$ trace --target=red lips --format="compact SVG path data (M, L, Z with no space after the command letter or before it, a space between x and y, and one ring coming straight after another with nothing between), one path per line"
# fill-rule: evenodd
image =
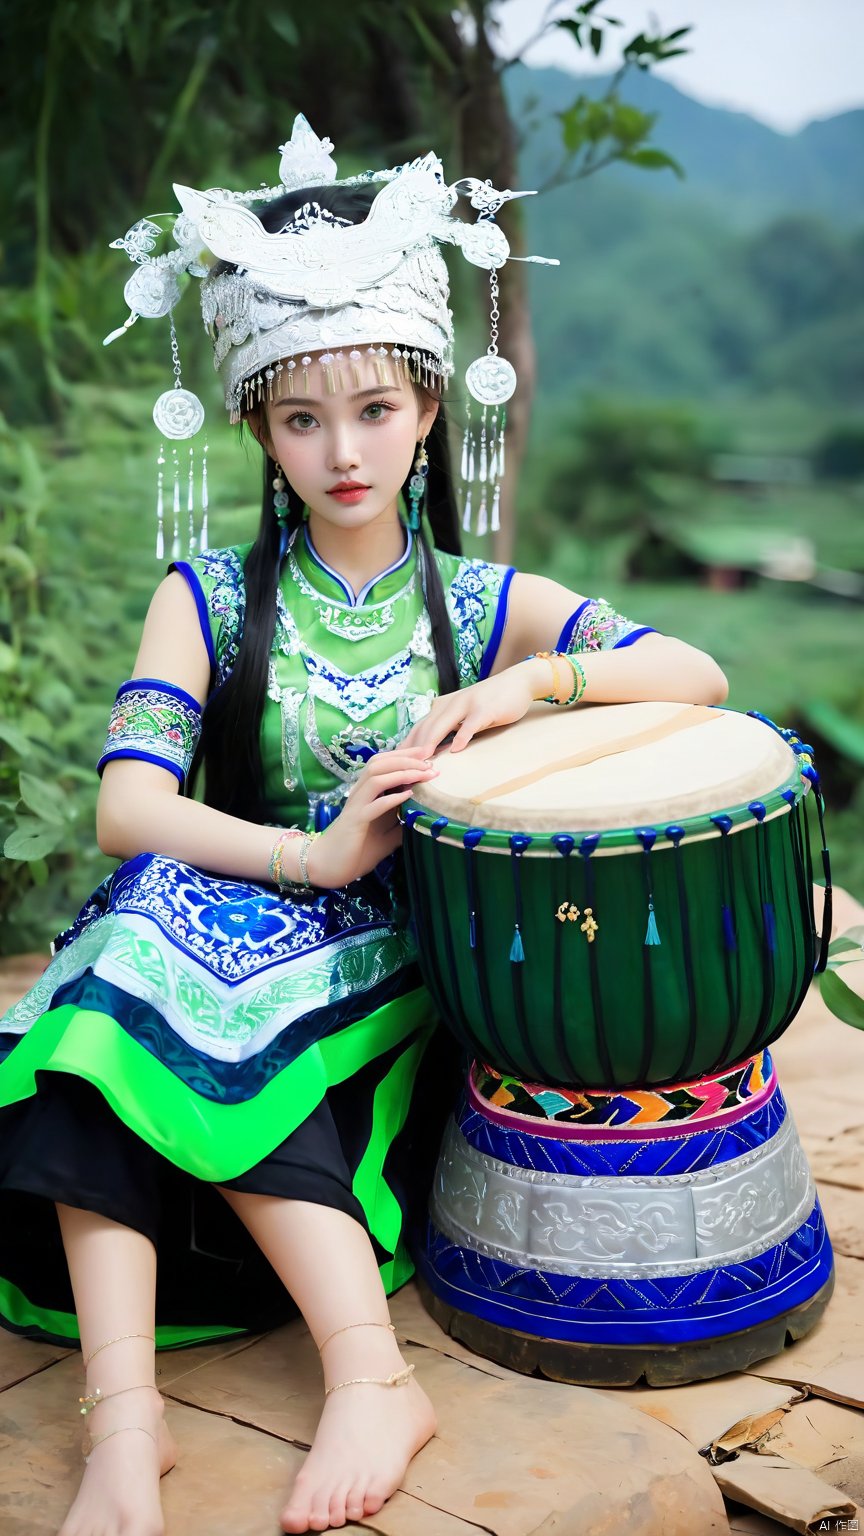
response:
M364 483L351 481L343 481L338 483L330 489L329 494L358 490L368 490L370 487Z

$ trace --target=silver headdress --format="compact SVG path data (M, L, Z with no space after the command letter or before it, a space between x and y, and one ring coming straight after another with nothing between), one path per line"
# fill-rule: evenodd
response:
M457 245L469 262L490 272L492 336L486 353L468 366L465 385L481 410L470 416L461 457L466 529L470 528L473 487L479 482L478 533L496 527L504 458L505 405L516 388L516 370L497 352L498 270L508 258L559 264L541 257L511 258L509 243L493 219L505 201L533 193L495 190L490 183L466 177L448 186L439 159L432 153L404 165L339 180L331 140L318 138L302 115L297 116L290 141L280 146L279 185L242 192L174 186L182 212L173 222L174 249L156 257L151 254L162 231L155 215L141 220L111 246L124 250L137 267L123 290L131 315L104 343L113 341L140 318L170 317L175 382L155 403L154 419L163 436L175 441L194 437L204 423L204 407L182 384L173 315L183 274L201 278L201 307L232 421L239 421L244 406L294 393L295 376L307 387L311 353L317 351L327 391L359 381L357 366L365 355L372 359L381 383L391 382L391 369L415 381L444 381L453 373L453 329L448 277L440 245ZM334 215L326 206L326 188L383 182L363 221L355 224ZM294 189L322 188L321 199L305 203L279 231L267 231L256 213ZM180 467L174 447L174 558L179 554ZM454 212L461 194L479 214L471 224ZM163 449L160 453L157 552L161 555ZM190 447L188 508L193 546L193 451ZM206 446L203 491L204 518L199 548L206 547Z

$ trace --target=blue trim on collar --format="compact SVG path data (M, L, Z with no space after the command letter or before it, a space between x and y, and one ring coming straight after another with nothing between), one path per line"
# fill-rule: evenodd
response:
M304 535L306 547L310 555L318 566L337 582L346 596L347 605L351 607L360 607L374 586L386 577L396 571L407 562L412 552L414 540L412 530L403 524L403 530L406 535L406 547L399 559L389 567L375 576L365 584L356 598L345 582L342 576L327 564L318 553L311 539L308 524L304 524Z

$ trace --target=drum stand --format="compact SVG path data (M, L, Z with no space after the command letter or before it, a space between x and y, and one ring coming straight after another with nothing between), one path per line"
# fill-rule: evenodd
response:
M449 1334L480 1354L517 1371L590 1386L676 1385L746 1368L806 1334L819 1321L834 1288L833 1259L812 1176L766 1050L715 1077L646 1092L591 1093L519 1083L474 1065L441 1149L426 1227L416 1253L420 1291L428 1311Z

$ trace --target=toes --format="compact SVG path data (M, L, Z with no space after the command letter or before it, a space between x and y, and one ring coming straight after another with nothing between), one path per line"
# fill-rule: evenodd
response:
M325 1495L317 1495L313 1503L309 1516L309 1530L319 1532L330 1529L329 1506L329 1501Z
M364 1513L370 1515L378 1512L394 1490L389 1485L379 1478L373 1478L366 1489L364 1505Z
M365 1510L365 1484L357 1483L350 1488L346 1500L346 1515L349 1520L362 1520Z
M346 1518L346 1503L350 1484L345 1483L337 1487L330 1500L329 1510L330 1526L335 1527L345 1526Z

